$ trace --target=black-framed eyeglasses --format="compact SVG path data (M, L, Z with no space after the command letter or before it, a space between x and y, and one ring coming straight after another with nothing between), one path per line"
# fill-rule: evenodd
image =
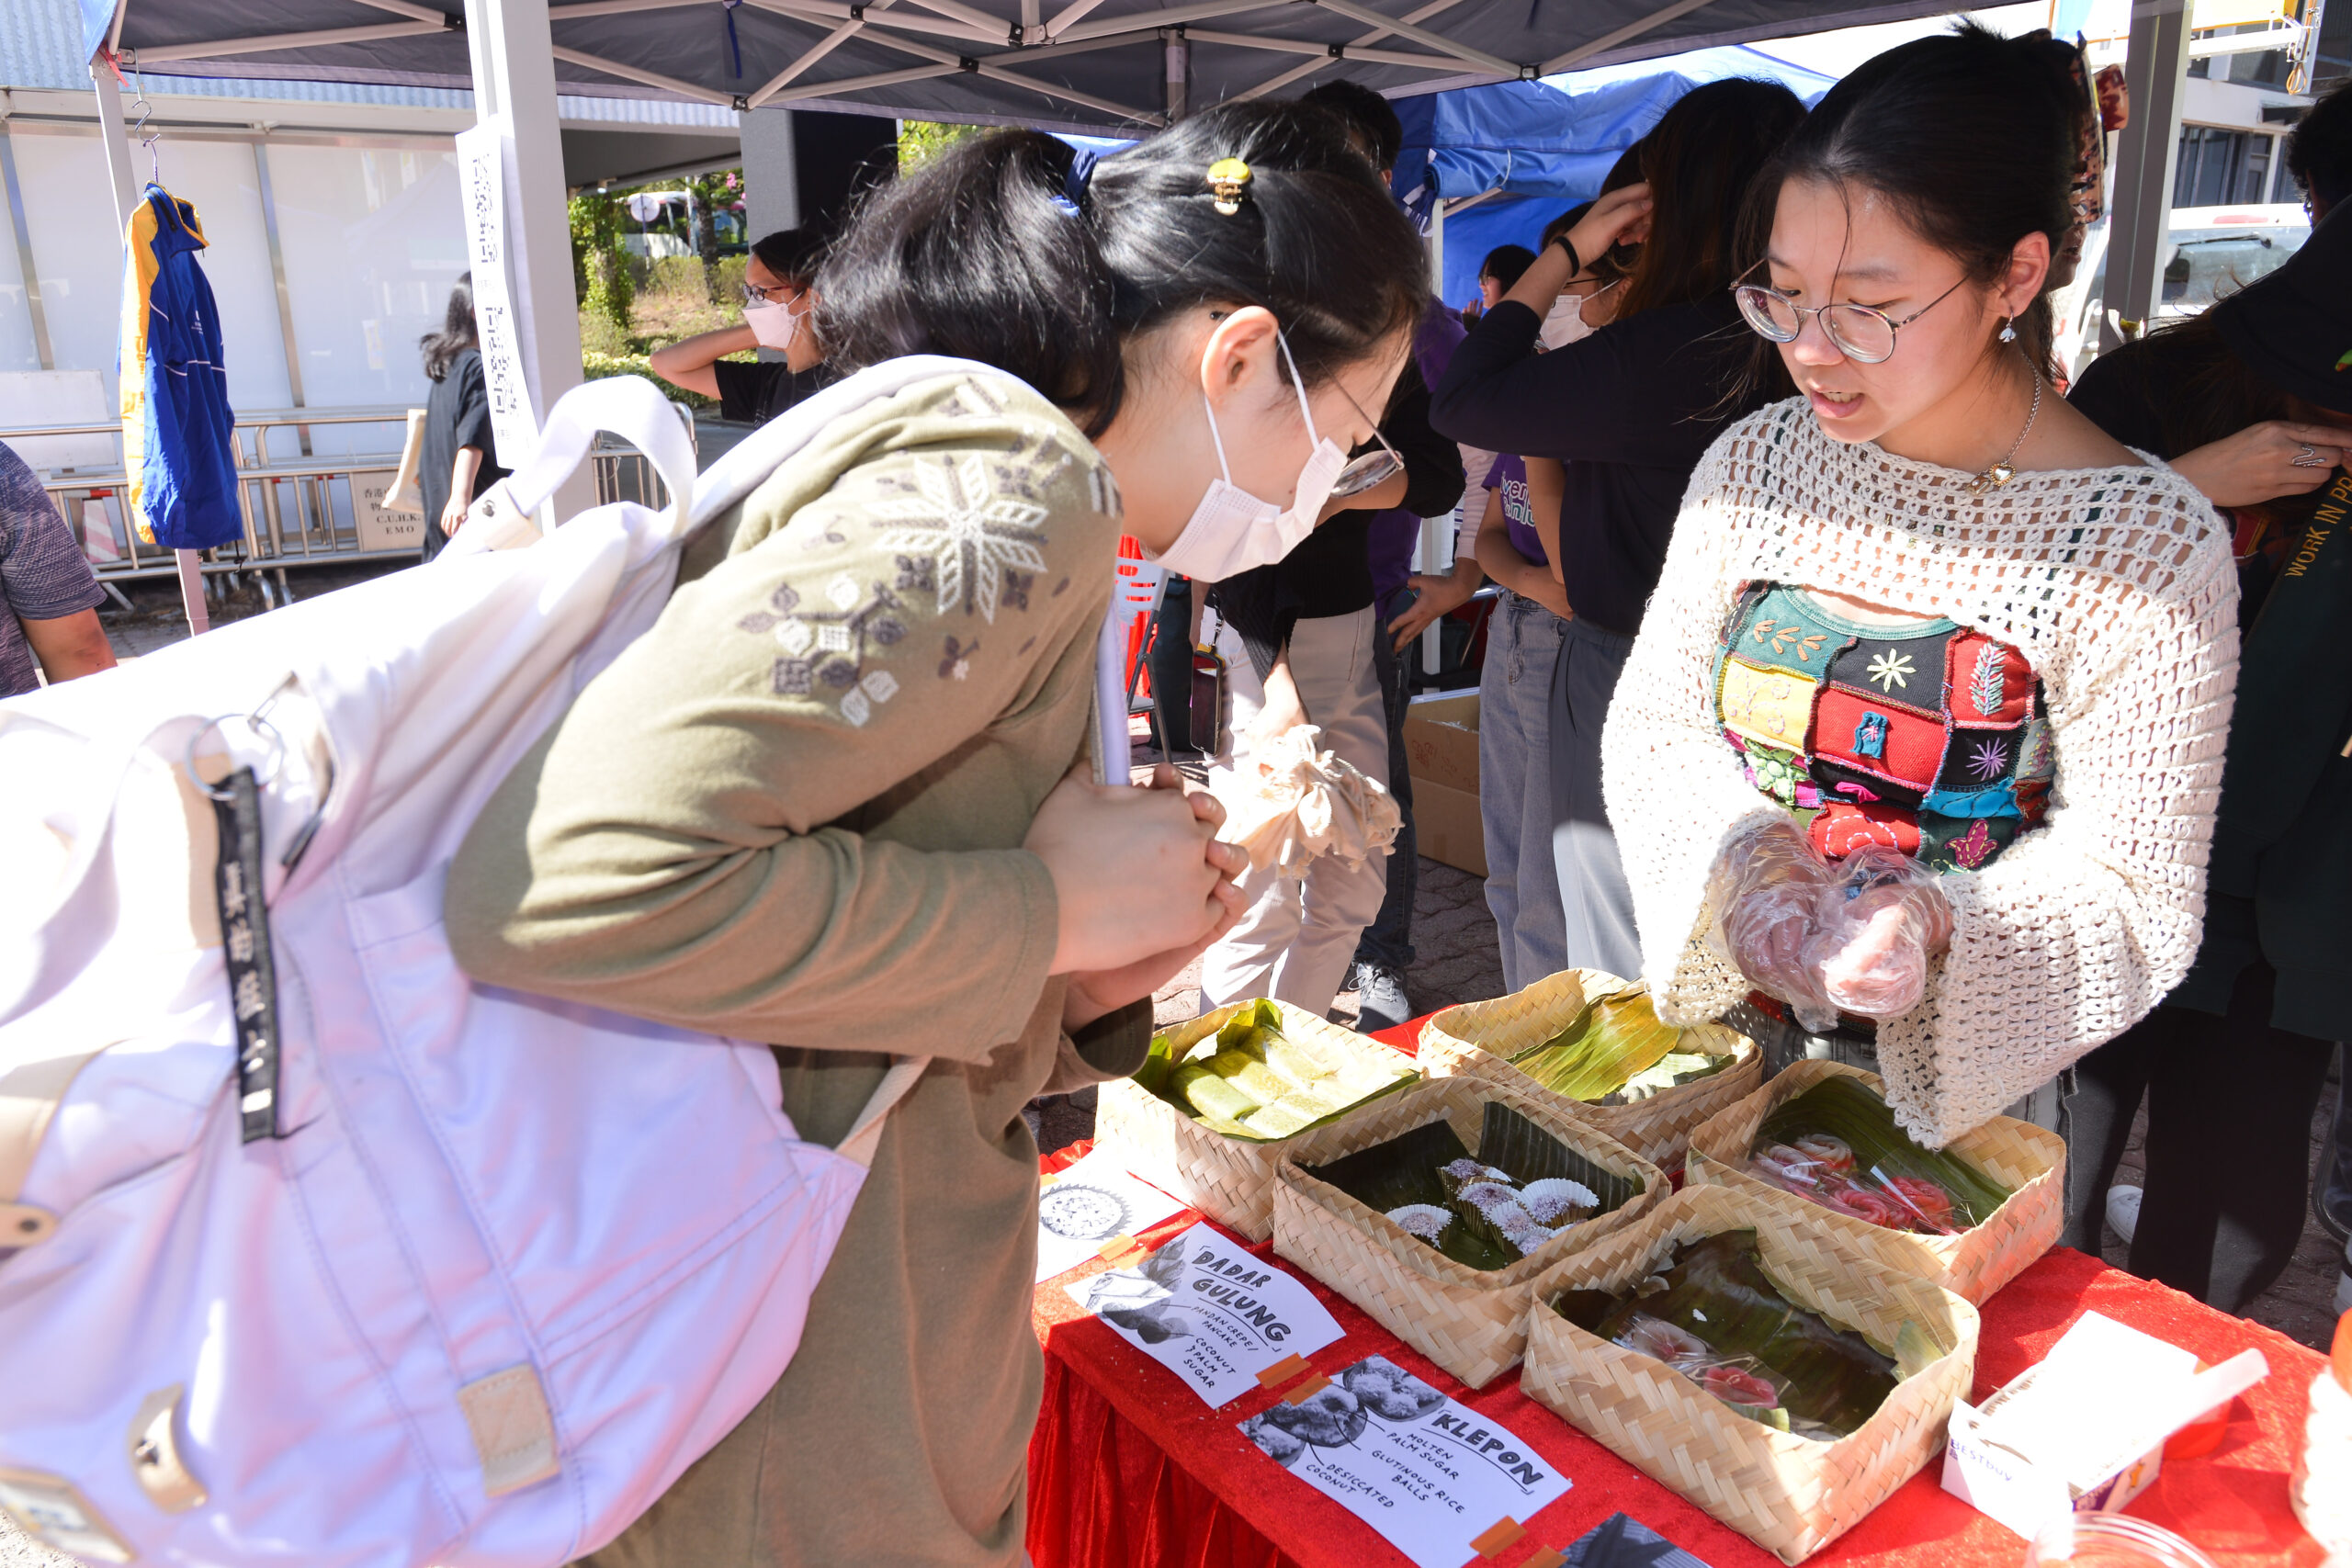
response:
M1894 350L1898 328L1915 321L1965 284L1965 277L1923 307L1899 321L1874 308L1849 302L1835 302L1818 307L1799 306L1790 296L1763 284L1740 283L1732 289L1744 318L1758 334L1779 344L1793 342L1801 333L1805 315L1816 317L1826 338L1845 357L1865 365L1887 361Z
M745 306L787 303L803 290L799 286L788 283L769 287L759 286L746 280L740 286Z

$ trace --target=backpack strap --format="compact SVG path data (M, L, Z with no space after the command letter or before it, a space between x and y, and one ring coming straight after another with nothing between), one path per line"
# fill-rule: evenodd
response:
M0 1076L0 1249L23 1247L45 1240L54 1230L57 1217L46 1210L18 1201L50 1122L81 1069L103 1051L104 1047L76 1055L59 1056L26 1063Z
M928 1066L931 1058L919 1056L899 1059L893 1064L835 1151L864 1168L870 1168L888 1113L911 1089Z

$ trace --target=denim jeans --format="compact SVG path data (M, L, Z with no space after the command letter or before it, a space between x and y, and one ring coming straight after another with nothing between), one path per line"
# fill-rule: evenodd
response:
M1553 845L1555 825L1550 739L1554 673L1568 624L1534 600L1503 590L1487 622L1487 642L1480 685L1479 798L1487 874L1484 894L1497 928L1505 992L1515 992L1567 966L1565 920Z
M1374 668L1381 690L1388 737L1388 784L1403 820L1385 866L1385 894L1378 914L1359 940L1353 960L1405 975L1415 959L1410 929L1417 887L1417 853L1410 776L1403 733L1411 694L1411 662L1419 647L1398 653L1386 625L1410 604L1413 594L1406 589L1376 606L1374 653Z

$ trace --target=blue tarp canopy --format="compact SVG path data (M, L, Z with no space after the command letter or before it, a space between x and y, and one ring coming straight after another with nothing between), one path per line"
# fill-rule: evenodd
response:
M1459 306L1476 297L1479 264L1491 249L1509 243L1533 248L1544 224L1567 208L1593 197L1616 160L1652 129L1674 102L1697 85L1733 77L1783 82L1810 107L1836 80L1738 44L1532 81L1490 85L1397 100L1407 136L1396 177L1396 189L1424 207L1432 194L1452 202L1487 197L1444 220L1442 297Z
M791 105L914 118L1023 123L1129 136L1162 121L1167 107L1165 45L1181 38L1189 51L1183 98L1193 107L1261 95L1288 96L1334 76L1359 81L1396 97L1506 81L1521 91L1564 71L1838 27L1941 14L1951 0L550 0L558 90L588 96L667 97L748 107ZM79 0L90 49L116 40L147 73L360 82L462 89L471 85L463 0Z

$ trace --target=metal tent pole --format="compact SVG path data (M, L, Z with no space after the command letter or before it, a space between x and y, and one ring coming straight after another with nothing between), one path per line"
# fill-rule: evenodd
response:
M88 63L97 103L100 144L105 153L110 184L118 214L117 232L127 237L130 221L141 200L141 190L132 169L119 87L112 67L101 57L96 57ZM199 552L178 548L174 554L191 637L209 631L209 620L204 594ZM125 366L121 373L135 374L133 367ZM126 524L135 527L135 522L126 515Z
M2139 335L2154 315L2159 281L2160 257L2170 207L2179 133L2189 27L2187 0L2142 0L2134 6L2125 67L2131 116L2120 140L2102 306L2114 316L2099 323L2099 341L2102 353Z
M554 72L555 54L547 0L467 0L467 27L478 121L503 113L512 126L514 157L504 207L516 323L534 418L542 422L557 400L582 380L577 299L573 289L567 199ZM552 503L559 521L594 505L594 473L585 465L560 488ZM500 453L502 464L513 468L526 454Z

